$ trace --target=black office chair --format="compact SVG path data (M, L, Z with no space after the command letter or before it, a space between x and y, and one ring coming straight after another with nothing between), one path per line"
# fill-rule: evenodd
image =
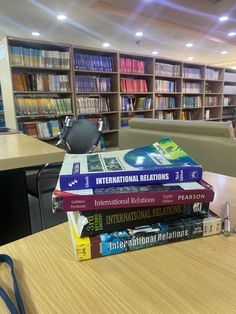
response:
M87 153L91 153L95 149L98 144L102 134L103 122L100 118L97 122L91 120L83 119L76 120L76 118L66 117L64 126L61 131L59 135L59 140L56 145L60 148L64 149L67 153L80 154ZM26 178L28 193L29 194L39 199L39 208L40 212L41 228L45 229L44 217L43 212L43 195L53 192L56 186L61 166L62 163L51 163L42 166L36 173L31 173L27 174Z

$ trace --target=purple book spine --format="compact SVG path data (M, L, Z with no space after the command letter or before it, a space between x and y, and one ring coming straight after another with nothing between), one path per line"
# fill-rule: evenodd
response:
M148 170L142 170L109 172L82 174L60 175L60 187L62 191L93 188L121 186L132 185L130 184L137 185L151 184L170 183L200 181L202 178L202 168L199 164L195 166L171 167L162 169Z

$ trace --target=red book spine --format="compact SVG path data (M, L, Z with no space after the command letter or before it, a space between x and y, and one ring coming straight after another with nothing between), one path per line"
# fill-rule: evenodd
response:
M55 190L53 194L53 212L68 211L102 210L116 208L143 207L176 204L205 203L213 201L214 197L214 192L212 188L205 189L185 190L172 190L160 191L140 192L108 194L88 195L81 195Z

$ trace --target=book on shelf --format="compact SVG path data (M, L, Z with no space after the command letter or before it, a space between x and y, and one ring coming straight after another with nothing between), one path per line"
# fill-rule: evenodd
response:
M121 96L121 111L129 111L146 110L150 110L152 106L152 101L151 97L141 97L125 96Z
M202 89L201 88L201 83L195 82L188 82L184 81L183 84L183 93L201 93Z
M102 71L107 71L111 72L114 71L113 59L112 56L100 55L92 55L86 54L79 52L75 52L74 55L74 63L75 69L79 70Z
M177 92L177 85L176 81L166 80L155 79L154 86L155 93L156 92L161 93L166 93Z
M129 73L133 73L144 74L145 72L145 61L143 60L131 58L125 58L121 57L119 60L120 68L120 72Z
M168 110L168 112L164 111L160 111L155 113L155 118L157 119L170 120L174 120L178 119L178 113L174 111L169 112Z
M32 96L24 95L26 96L19 95L15 95L15 100L16 112L17 116L38 115L62 114L72 114L72 109L71 98L61 98L55 97L55 98L39 96Z
M137 79L125 78L121 78L120 80L121 92L141 92L145 93L148 92L148 85L147 80L143 79Z
M59 177L61 190L70 190L111 186L118 186L134 184L145 184L168 183L191 181L199 181L202 177L202 167L188 155L175 143L168 137L164 137L160 141L148 146L127 150L123 150L90 154L66 154L61 168Z
M213 213L209 213L207 217L178 218L175 220L158 221L155 223L148 225L124 229L120 231L115 231L98 235L86 237L79 237L79 231L73 216L72 214L68 213L68 218L71 235L75 256L78 261L87 260L110 255L120 253L167 244L209 236L219 234L221 233L222 223L222 219Z
M126 208L102 210L94 210L78 212L68 212L68 213L74 221L74 223L78 231L78 236L80 237L91 236L103 233L124 230L124 229L147 225L154 223L158 220L160 222L168 219L187 218L195 216L205 217L208 213L209 207L209 203L194 203L190 204L183 204L148 207Z
M219 105L218 102L218 97L216 96L205 96L205 106L210 106L215 107Z
M172 109L176 108L176 101L175 97L163 96L158 96L160 95L156 96L155 97L155 107L153 108L158 109Z
M30 136L37 137L41 139L46 139L54 137L56 137L60 131L61 127L61 124L59 120L49 120L47 121L31 121L19 122L19 129L24 133Z
M97 113L104 112L109 112L110 110L110 102L109 98L96 96L98 97L94 97L90 96L92 97L78 97L76 98L76 102L77 112L79 112L81 114Z
M181 75L180 70L180 65L178 64L173 64L157 62L155 64L155 74L159 76L179 76Z
M235 82L236 80L236 72L229 72L225 71L224 74L224 81L233 82Z
M19 46L10 45L10 58L12 66L18 66L46 68L51 69L49 68L64 69L70 69L70 51L46 50L38 49Z
M185 108L201 108L202 106L202 101L200 96L184 96L183 98L183 102L182 107Z
M189 78L200 79L202 78L201 73L201 69L199 68L190 67L184 66L183 69L183 75L185 78Z
M220 70L213 69L209 68L206 68L205 73L205 79L208 80L220 80Z
M133 185L114 187L110 187L90 189L79 190L61 191L59 182L53 194L53 212L72 211L101 210L123 208L157 206L180 204L205 203L213 201L214 197L214 192L212 186L202 180L198 182L184 182L172 184Z
M68 75L60 75L44 73L37 73L19 72L15 72L12 74L13 86L14 91L39 91L44 92L48 91L53 92L70 92L70 83Z
M110 92L111 90L111 78L109 77L87 76L89 75L76 75L75 78L75 82L76 92Z

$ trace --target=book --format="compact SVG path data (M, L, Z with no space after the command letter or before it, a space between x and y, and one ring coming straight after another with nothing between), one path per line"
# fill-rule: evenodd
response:
M66 154L63 162L59 176L61 190L65 191L69 190L115 186L121 186L133 184L145 184L168 183L192 181L199 181L202 177L202 167L188 155L169 137L164 137L158 142L151 145L134 149L87 154Z
M88 237L78 237L78 230L72 216L68 214L68 218L75 256L78 261L87 260L109 255L146 248L155 246L204 237L221 233L222 221L218 216L213 213L209 213L208 217L203 218L201 217L195 217L159 222L149 225L126 229L109 233L104 233L100 235Z
M61 191L58 184L52 196L52 207L54 212L71 211L99 210L136 207L142 207L166 205L177 204L190 204L198 202L205 203L213 201L214 197L214 192L213 187L203 180L199 182L186 182L171 184L137 185L91 189L65 191Z
M185 218L195 216L200 216L205 217L208 213L209 207L209 203L194 203L190 204L186 204L170 205L150 207L124 208L101 210L92 210L80 212L68 212L68 214L74 222L78 231L78 236L83 237L96 235L98 234L116 231L154 223L157 221L162 221L168 219Z

